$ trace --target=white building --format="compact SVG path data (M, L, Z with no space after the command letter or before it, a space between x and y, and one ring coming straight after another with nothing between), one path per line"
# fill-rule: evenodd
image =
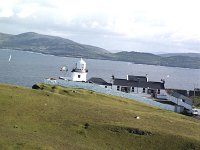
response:
M75 66L72 70L71 73L72 71L72 77L71 75L72 81L86 82L87 78L86 79L88 70L86 68L86 63L81 57L81 60L77 62Z
M127 75L127 77L126 79L122 79L116 78L113 77L113 81L112 88L114 90L120 91L128 93L145 93L153 95L151 96L157 99L155 100L159 102L169 104L169 103L173 105L178 106L176 111L178 112L182 112L185 110L183 109L191 110L192 108L192 104L193 104L192 100L180 94L175 92L167 93L164 86L165 82L164 80L161 80L161 82L157 82L149 81L148 80L147 76L137 76Z
M160 99L162 95L163 99L165 99L167 98L163 96L165 95L166 97L165 91L164 82L156 82L148 81L148 77L146 76L139 76L127 75L127 77L126 79L122 79L116 78L113 77L113 89L116 90L129 93L144 93L153 94L155 98L160 96Z

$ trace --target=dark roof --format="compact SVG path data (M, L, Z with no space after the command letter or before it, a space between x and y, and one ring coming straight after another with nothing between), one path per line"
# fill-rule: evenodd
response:
M107 82L101 78L93 77L88 80L87 81L87 82L92 83L94 83L100 85L107 85L111 86L112 84Z
M147 82L138 82L130 80L124 79L119 79L115 78L113 82L113 85L127 86L136 87L148 87L147 84Z
M147 77L145 76L139 76L127 75L127 80L136 81L140 81L147 82Z
M165 83L159 82L155 82L149 81L148 83L148 87L151 89L165 89L164 84Z
M147 88L149 87L148 82L144 81L139 82L141 81L137 82L136 81L134 87L138 87Z
M184 100L186 103L192 105L193 103L193 101L189 98L183 95L173 91L174 92L170 93L171 96Z
M133 81L125 80L127 79L122 79L114 78L113 83L113 85L128 86L133 86L134 82Z
M139 81L140 82L136 81L123 79L119 79L115 78L113 81L113 85L127 86L136 87L148 88L153 89L162 89L166 88L164 87L164 83L160 82L153 82Z

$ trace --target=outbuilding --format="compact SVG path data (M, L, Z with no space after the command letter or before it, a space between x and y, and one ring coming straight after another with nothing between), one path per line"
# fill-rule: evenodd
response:
M88 80L86 81L89 83L96 84L102 87L106 88L110 88L111 90L112 86L112 83L109 83L104 80L101 78L95 77L93 77Z

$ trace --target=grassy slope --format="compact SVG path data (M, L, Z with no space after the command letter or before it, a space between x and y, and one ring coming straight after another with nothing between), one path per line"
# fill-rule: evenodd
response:
M0 149L57 149L61 150L68 149L142 149L186 149L200 149L200 122L191 118L174 113L162 110L129 100L116 97L103 95L89 91L77 89L67 89L59 87L53 88L45 85L43 90L33 90L14 86L0 85ZM137 129L146 133L149 135L141 135L129 133L130 129L134 130ZM141 119L135 119L135 116L140 116Z
M200 96L196 96L194 97L190 97L193 99L194 105L195 107L200 108Z

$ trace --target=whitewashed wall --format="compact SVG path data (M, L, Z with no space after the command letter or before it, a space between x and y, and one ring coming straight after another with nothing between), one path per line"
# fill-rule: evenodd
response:
M184 107L187 109L191 110L192 108L192 106L187 104L188 103L183 102L182 99L177 98L170 95L167 95L167 99L170 101L171 101L176 104Z
M72 80L75 81L82 81L86 82L86 77L87 73L86 73L72 72ZM78 78L78 75L80 75L80 78Z
M104 85L97 85L103 88L106 88L107 86L107 89L112 89L112 86Z

